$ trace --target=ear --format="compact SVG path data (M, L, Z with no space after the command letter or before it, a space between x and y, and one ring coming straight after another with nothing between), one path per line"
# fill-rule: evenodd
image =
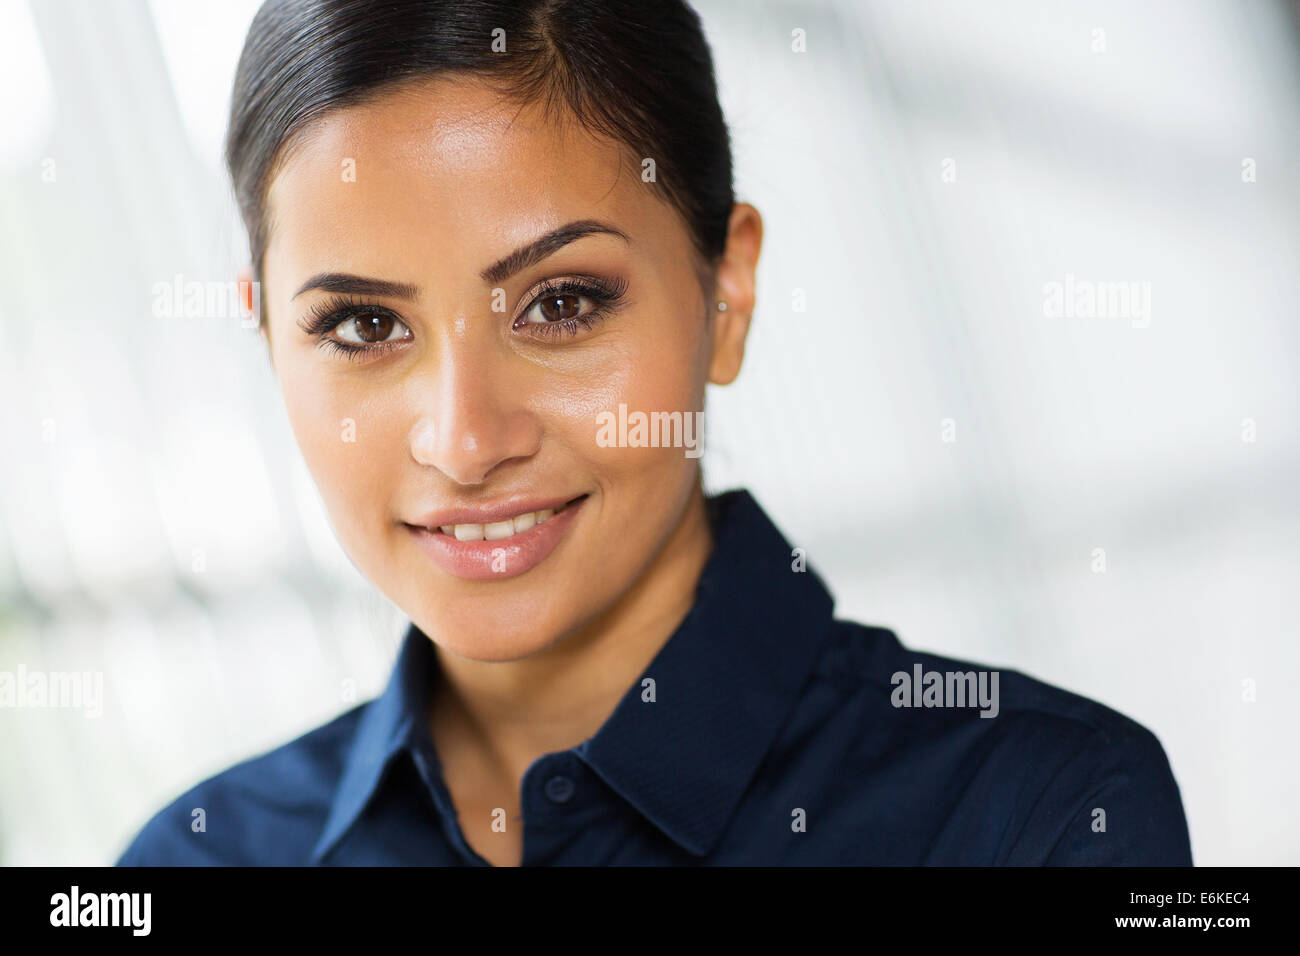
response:
M267 318L263 313L261 291L261 284L254 281L251 266L245 265L238 270L238 286L240 297L240 304L246 316L256 316L258 321L258 332L264 339L269 351L270 343L270 336Z
M716 288L714 300L708 304L713 322L712 348L708 381L720 385L730 384L739 374L743 361L745 343L756 299L756 266L761 249L763 229L761 216L755 207L747 203L737 203L733 207L729 222L727 245L716 273ZM718 310L718 302L726 303L725 311Z

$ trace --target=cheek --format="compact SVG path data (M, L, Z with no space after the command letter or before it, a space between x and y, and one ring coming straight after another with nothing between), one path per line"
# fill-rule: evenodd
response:
M544 424L549 437L566 446L570 454L599 466L596 471L642 468L650 464L662 449L603 447L597 440L603 415L617 414L621 403L629 412L692 412L702 408L705 376L705 357L700 354L703 336L685 334L689 329L670 330L652 322L644 314L628 319L628 329L599 342L599 347L559 358L527 386L529 408ZM671 456L658 455L666 462Z
M629 412L640 411L648 414L656 412L695 412L703 407L706 374L705 337L689 322L677 322L671 330L665 328L661 340L641 343L634 358L628 363L628 371L621 384L620 394L607 407L616 413L618 402L625 403Z
M584 446L595 471L623 487L642 486L636 497L648 502L658 494L675 501L681 488L692 484L703 427L702 417L695 413L703 408L706 376L705 357L699 354L703 339L682 334L665 335L660 339L639 342L620 360L618 376L610 376L597 404L591 405L582 419ZM680 425L675 430L663 423L669 419L659 413L675 413ZM650 426L637 432L637 419ZM676 446L664 446L671 439L677 441Z
M400 420L392 401L334 380L316 370L312 375L299 368L300 375L286 369L280 376L287 414L297 442L338 535L352 552L361 543L362 529L381 527L375 521L376 514L385 513L391 497L394 455L403 451Z

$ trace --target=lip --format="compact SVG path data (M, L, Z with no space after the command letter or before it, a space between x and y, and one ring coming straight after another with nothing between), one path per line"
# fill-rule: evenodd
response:
M571 501L575 501L575 495L567 498L552 498L548 499L517 497L476 508L467 507L446 509L427 514L410 524L430 529L459 524L486 524L501 521L521 514L549 509L557 511Z
M571 528L589 497L585 494L578 499L519 499L478 509L450 509L428 515L417 524L405 524L417 544L440 569L456 577L469 580L503 579L518 576L535 567L548 557ZM496 540L461 541L452 536L430 529L444 525L474 523L484 524L502 520L522 512L565 508L542 523L508 538Z

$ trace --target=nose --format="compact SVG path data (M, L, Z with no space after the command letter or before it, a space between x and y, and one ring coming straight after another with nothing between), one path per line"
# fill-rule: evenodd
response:
M467 354L468 349L453 347L412 382L414 406L419 412L408 436L413 461L436 469L461 486L482 484L502 462L530 457L540 446L541 428L535 416L500 364Z

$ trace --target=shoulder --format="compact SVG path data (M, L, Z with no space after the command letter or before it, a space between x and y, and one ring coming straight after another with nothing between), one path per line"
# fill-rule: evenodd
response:
M907 648L890 629L835 619L833 637L816 671L821 678L850 692L870 695L877 705L896 710L933 710L982 718L980 724L956 721L996 735L1045 738L1071 754L1082 747L1147 749L1161 746L1152 732L1133 719L1097 701L1046 682L1019 671Z
M961 787L970 800L967 806L954 805L954 814L966 814L970 826L994 826L989 814L1001 814L1004 827L995 855L1005 863L1140 863L1148 865L1191 865L1190 846L1181 796L1163 745L1151 730L1130 717L1099 702L1014 670L909 649L888 629L837 619L816 675L862 726L865 750L884 748L910 761L948 791Z
M361 704L276 748L233 765L189 788L148 819L116 862L117 866L233 865L298 865L305 861L324 824L358 720L368 704Z

